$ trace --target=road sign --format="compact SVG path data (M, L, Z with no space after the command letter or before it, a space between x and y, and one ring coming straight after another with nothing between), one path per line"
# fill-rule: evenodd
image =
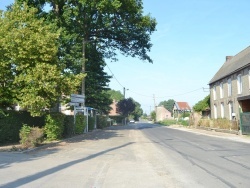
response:
M68 104L71 106L79 106L80 104L81 103L71 102Z
M83 95L71 94L71 102L74 103L84 103L85 99L85 96Z

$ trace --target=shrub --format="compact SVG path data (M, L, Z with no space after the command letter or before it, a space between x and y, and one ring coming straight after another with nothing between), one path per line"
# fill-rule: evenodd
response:
M42 117L34 117L30 116L30 113L23 111L15 111L7 110L9 111L3 110L2 110L0 114L0 144L14 143L19 142L19 136L20 128L21 130L23 124L26 124L32 126L36 126L40 127L44 126L44 116Z
M94 129L95 121L95 117L88 117L88 128L89 130L93 130Z
M65 115L61 113L52 113L46 116L46 118L45 123L46 121L44 130L46 135L46 139L50 141L54 140L58 140L58 139L62 138L62 136L64 129L64 121Z
M43 129L41 129L37 127L33 127L33 128L24 124L21 129L20 132L20 142L22 145L22 146L26 148L33 147L37 146L37 145L42 143L43 139L44 133Z
M98 115L97 118L97 128L102 129L109 126L109 122L106 120L108 119L107 116Z
M64 123L64 127L63 136L64 138L71 137L73 135L74 131L74 116L67 115L66 117L65 115Z
M82 134L84 132L86 125L86 119L84 115L85 114L79 113L77 113L75 117L75 134Z
M178 121L172 119L168 119L164 120L158 123L166 126L175 125L179 125L188 126L189 122L184 120L180 120Z
M210 127L210 124L211 120L209 119L200 119L198 123L198 126L205 127Z

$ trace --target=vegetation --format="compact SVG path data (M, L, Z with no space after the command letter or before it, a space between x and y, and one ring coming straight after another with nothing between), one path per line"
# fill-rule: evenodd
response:
M125 117L127 117L134 111L136 106L132 98L127 98L129 99L124 99L118 102L117 105L117 109L120 114Z
M86 99L86 105L102 110L104 113L108 111L111 101L106 93L107 88L110 77L103 71L105 65L104 58L111 58L116 61L116 53L119 51L126 56L138 57L138 58L152 62L151 58L147 54L150 50L152 45L150 42L150 35L155 31L156 23L155 19L150 17L150 15L143 15L143 5L142 0L132 0L134 1L121 0L111 1L107 0L91 1L93 0L79 1L66 0L64 1L56 1L52 0L42 1L18 0L19 3L27 2L29 6L38 8L37 16L44 19L49 23L54 23L60 32L57 57L60 65L64 68L61 74L70 73L78 74L87 72L85 91ZM51 10L44 11L43 8L46 3L51 5ZM85 84L82 84L82 91Z
M106 92L110 95L110 97L111 99L116 101L120 101L120 100L124 99L124 97L120 91L110 90Z
M39 116L43 114L45 109L54 106L58 99L62 94L69 94L76 90L84 76L83 74L73 74L69 73L62 75L61 73L64 68L58 61L57 57L59 37L61 30L56 28L55 24L46 22L44 19L38 19L36 15L38 10L34 8L30 8L25 4L19 5L16 3L7 11L0 14L0 54L0 107L9 107L16 103L30 111L32 116Z
M135 105L135 109L134 110L130 115L132 118L133 119L136 121L139 121L139 118L143 115L143 111L140 104L138 102L134 101Z
M77 113L75 119L76 117L75 122L75 134L80 134L84 133L85 128L87 124L86 119L84 115L85 114L80 113Z
M167 102L166 100L159 103L159 106L161 106L161 105L165 107L170 113L171 111L171 115L173 113L173 109L175 101L173 99L169 99Z
M45 125L44 129L46 137L46 140L50 141L55 140L61 139L64 131L64 121L65 115L64 115L60 113L54 113L46 116Z
M44 135L44 130L37 127L32 127L25 125L23 125L20 131L20 142L23 147L26 148L34 147L42 143Z
M210 108L210 95L207 96L202 100L197 103L193 106L193 110L197 112L200 112L205 110L209 108Z
M189 124L189 122L184 120L177 120L179 121L175 120L164 120L158 123L166 126L175 125L179 125L188 126Z
M150 114L151 118L155 123L156 120L156 112L154 111L153 110Z

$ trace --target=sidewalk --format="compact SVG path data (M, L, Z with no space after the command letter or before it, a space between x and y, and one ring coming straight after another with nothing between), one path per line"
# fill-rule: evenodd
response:
M227 139L239 142L250 143L250 136L246 135L239 135L227 133L222 132L218 132L214 130L197 129L193 127L185 127L178 125L170 125L172 126L167 126L167 128L177 129L183 131L191 132L203 135L216 137L220 138Z

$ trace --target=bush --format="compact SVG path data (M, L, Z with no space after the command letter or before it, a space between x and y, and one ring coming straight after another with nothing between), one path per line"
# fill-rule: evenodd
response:
M46 121L44 130L46 135L46 139L50 141L54 140L58 140L58 139L62 138L63 133L64 129L64 121L65 115L61 113L52 113L46 116L46 118L45 123Z
M108 117L106 116L98 115L97 118L97 127L98 129L102 129L109 126L110 123L107 121Z
M95 121L95 117L88 117L88 129L90 130L94 130Z
M2 110L0 114L0 144L16 143L19 142L19 136L20 128L21 130L23 124L26 124L30 126L36 126L40 127L44 126L45 119L43 115L43 117L34 117L30 116L30 113L23 111L10 111Z
M75 119L76 117L75 122L75 134L82 134L84 132L86 125L87 124L86 119L84 115L85 114L79 113L77 113Z
M21 129L20 132L20 143L21 143L23 147L28 148L37 146L37 145L42 143L43 139L44 133L43 129L36 127L31 128L31 127L24 124Z
M198 126L206 127L210 127L210 121L212 120L208 119L200 119L198 123Z
M74 131L74 116L71 116L67 115L66 117L65 115L64 122L64 126L63 137L66 138L71 137L73 135Z

